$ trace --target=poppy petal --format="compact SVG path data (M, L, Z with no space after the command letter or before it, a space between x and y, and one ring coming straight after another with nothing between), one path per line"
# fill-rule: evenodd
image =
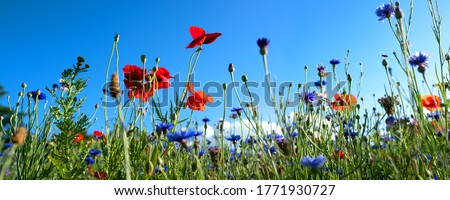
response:
M205 35L206 34L205 30L199 27L195 26L191 26L189 29L189 31L194 40L201 36Z
M202 35L204 36L201 36L195 39L185 47L188 48L193 48L197 46L199 46L203 44L205 39L206 39L206 35Z
M191 94L195 94L194 89L194 85L190 82L189 82L186 87L187 87L188 90Z
M206 34L205 40L204 40L203 44L209 44L215 41L218 37L222 35L221 33L215 32L217 33L212 33Z

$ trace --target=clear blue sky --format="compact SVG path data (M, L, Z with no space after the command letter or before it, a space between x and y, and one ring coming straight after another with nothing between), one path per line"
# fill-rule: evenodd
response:
M108 59L115 33L121 35L119 44L120 56L120 68L127 64L140 64L140 54L146 54L150 64L157 57L161 58L160 65L166 67L173 74L180 73L184 80L189 57L194 50L184 48L192 40L187 28L193 25L200 26L208 32L220 32L224 34L212 44L205 45L196 70L195 79L202 82L213 81L220 83L231 82L226 68L230 62L236 66L236 75L239 81L241 75L246 74L250 80L262 81L264 72L256 41L260 37L266 37L271 40L268 57L269 66L275 80L280 81L292 81L296 85L304 80L304 65L310 66L309 80L317 80L315 65L322 63L328 65L330 59L338 57L342 62L348 48L351 50L350 59L350 72L357 82L359 73L359 63L364 63L364 73L362 96L370 100L374 92L378 97L384 94L383 86L386 79L381 63L381 54L388 54L390 62L394 63L392 51L399 51L394 38L386 22L379 22L374 12L379 5L389 1L333 0L303 1L293 0L276 1L272 0L245 1L239 0L215 1L198 0L186 1L89 1L83 0L51 1L47 0L33 1L0 0L0 63L1 73L0 82L10 94L14 103L22 82L27 82L29 89L42 89L58 82L62 70L71 66L79 55L85 57L91 68L87 76L91 78L83 95L87 96L84 112L91 114L95 104L101 102L102 95L101 91ZM431 55L433 65L438 59L437 50L431 30L430 18L426 1L417 1L411 33L412 52L425 51ZM450 3L445 0L440 2L444 33L449 33ZM214 122L221 117L220 109L207 109L204 113L196 112L195 117L200 119L208 115ZM103 112L98 112L99 121L93 129L102 129ZM410 1L401 1L405 12ZM401 70L393 66L394 77ZM445 44L449 44L448 34L444 34ZM337 69L343 75L343 63ZM0 102L4 104L7 98L2 98Z

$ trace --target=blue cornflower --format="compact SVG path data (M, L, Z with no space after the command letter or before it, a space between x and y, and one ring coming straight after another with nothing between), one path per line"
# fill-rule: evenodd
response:
M386 125L386 129L387 127L388 129L397 124L397 119L393 116L388 116L385 121Z
M0 153L0 157L4 156L4 154L2 153Z
M278 140L284 139L284 135L280 134L275 134L275 139Z
M428 62L430 58L430 57L427 53L423 52L416 52L415 54L410 56L408 60L409 64L413 66L423 67L427 67L428 66Z
M233 107L233 109L231 109L231 112L234 112L238 114L244 109L242 107Z
M90 150L88 154L91 156L98 156L102 154L102 151L98 149L93 148L93 149Z
M293 132L292 135L294 138L297 137L298 137L298 133L297 132Z
M315 96L313 92L304 92L299 95L301 99L302 98L305 102L313 102L315 98Z
M344 131L344 136L346 137L350 136L353 137L357 136L357 132L356 132L349 128L345 128Z
M246 142L247 144L250 143L255 143L258 141L254 138L250 137L251 138L248 138Z
M393 15L394 15L394 9L392 5L390 4L383 4L377 8L375 12L378 17L379 22L380 21L384 21L382 20L389 18Z
M173 124L164 122L162 122L156 125L156 130L157 132L161 132L169 130L173 128L174 126Z
M437 111L433 113L429 113L428 112L427 117L430 118L438 120L440 119L440 113Z
M205 123L211 122L210 121L210 119L206 117L201 120Z
M203 134L203 132L201 131L194 131L193 136L198 137L198 136L202 136Z
M269 148L270 153L273 154L277 154L277 151L275 147L273 146Z
M12 144L10 143L4 143L4 148L8 148L12 147Z
M322 65L317 65L316 67L318 71L319 72L323 72L327 67Z
M322 85L320 81L317 81L313 84L317 87L324 86L326 85L326 81L324 80L322 80Z
M37 91L32 91L31 94L32 98L36 100L36 99L41 100L46 100L46 94L41 92L39 91L41 90L35 90Z
M259 38L257 41L257 45L261 48L259 49L263 49L267 48L268 44L269 45L270 42L271 41L266 38Z
M383 143L379 145L374 145L370 148L375 149L386 149L387 148L386 144Z
M175 132L169 133L168 132L167 137L170 142L182 142L180 141L188 139L192 137L193 137L198 134L197 131L188 130L187 132L186 130L184 131Z
M93 165L95 161L94 160L92 157L86 157L84 160L87 164L92 165Z
M207 152L204 150L200 150L199 153L199 157L201 157Z
M326 158L321 154L316 157L314 157L304 156L301 161L300 164L306 167L311 167L309 168L317 169L323 166L326 161Z
M164 172L166 172L168 171L168 166L165 164L164 166L163 164ZM159 173L159 168L157 167L159 166L155 167L155 173Z
M241 138L241 136L239 135L232 134L228 136L225 138L225 139L234 143L240 140Z
M53 84L52 87L55 92L59 87L59 85L57 84Z
M341 63L340 62L338 59L332 59L331 61L330 59L330 64L334 66Z

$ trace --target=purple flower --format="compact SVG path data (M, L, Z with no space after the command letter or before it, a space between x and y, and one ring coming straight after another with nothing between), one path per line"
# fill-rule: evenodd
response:
M390 4L383 4L376 9L375 13L378 17L379 22L380 21L384 21L382 20L389 18L393 15L394 15L394 9L392 5Z
M341 63L340 62L338 59L332 59L331 61L330 59L330 64L334 66Z
M259 49L263 49L267 48L268 44L269 45L270 42L271 41L266 38L259 38L257 41L257 45L261 48Z
M324 86L326 85L326 81L324 80L322 80L322 84L320 81L317 81L313 84L317 87Z
M430 57L427 53L423 52L416 52L415 54L409 57L409 64L413 66L423 67L427 67L428 66L428 62L430 58Z
M4 143L4 148L8 148L12 147L12 144L10 143Z
M299 95L301 99L302 98L305 102L313 102L315 98L315 96L313 92L304 92Z
M84 160L87 164L92 165L93 165L95 161L94 160L92 157L86 157Z
M322 72L328 67L321 65L317 65L317 68L318 72Z
M234 143L240 140L241 138L241 136L239 135L232 134L228 136L225 138L225 139Z
M38 90L34 91L31 92L32 98L36 100L36 99L41 100L45 100L46 98L46 94L41 92Z
M173 128L174 126L174 125L169 123L163 122L160 123L156 125L156 130L157 132L161 132L169 130Z
M182 131L169 133L168 132L167 137L170 142L182 142L180 141L185 140L195 136L198 135L197 131L194 131L190 130L188 131Z
M90 150L89 153L90 156L98 156L102 154L102 151L98 149L96 149L94 148Z
M201 120L205 123L207 123L211 120L210 119L206 117Z
M231 109L231 112L240 113L243 109L244 108L238 107L233 107L233 109Z
M311 167L309 168L317 169L323 166L326 161L325 157L321 154L316 157L311 157L307 156L303 157L300 163L302 165L306 167Z
M386 125L386 128L391 128L391 127L396 125L397 123L397 119L393 116L388 116L385 121Z

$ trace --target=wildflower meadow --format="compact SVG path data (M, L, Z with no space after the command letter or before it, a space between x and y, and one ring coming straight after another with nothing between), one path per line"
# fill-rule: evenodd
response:
M214 58L214 49L227 31L192 25L178 35L191 37L191 42L178 44L192 55L186 58L174 55L174 59L185 59L186 71L176 71L163 63L170 58L136 55L137 62L119 59L122 35L118 34L111 38L112 48L104 66L90 66L89 57L73 54L73 63L60 63L67 68L61 72L51 71L45 73L61 73L60 82L42 79L46 87L30 85L24 80L20 91L9 91L14 95L8 96L6 105L2 105L0 120L0 180L441 180L450 179L450 126L448 93L449 89L450 59L448 44L443 44L441 27L450 19L442 19L438 0L427 0L428 10L432 20L428 27L435 37L435 41L427 41L439 52L432 55L413 45L414 7L414 2L387 2L381 5L373 5L373 21L379 21L382 32L390 32L398 49L386 49L390 54L380 55L379 63L370 63L371 67L377 68L379 79L384 79L389 84L383 85L386 94L379 96L363 96L365 88L362 84L363 66L352 65L349 58L352 52L348 50L343 58L333 57L326 61L318 60L316 66L304 66L298 79L281 84L271 70L277 66L271 64L271 47L277 41L264 37L255 37L252 43L260 66L254 69L264 78L262 84L239 72L242 66L232 63L221 63L221 67L215 66L215 71L229 78L225 83L195 78L194 73L209 63L202 62L204 57ZM85 106L91 99L82 92L90 83L91 79L103 80L97 92L102 94L102 101L92 107ZM104 74L100 77L89 74L93 68L104 70ZM204 112L213 109L215 117L205 116ZM360 73L350 72L349 67L360 68ZM261 104L270 107L270 112L261 109ZM255 83L263 92L254 92ZM307 74L314 74L314 80L308 79ZM208 86L214 85L216 91L212 92ZM367 102L374 102L372 107L366 107Z

